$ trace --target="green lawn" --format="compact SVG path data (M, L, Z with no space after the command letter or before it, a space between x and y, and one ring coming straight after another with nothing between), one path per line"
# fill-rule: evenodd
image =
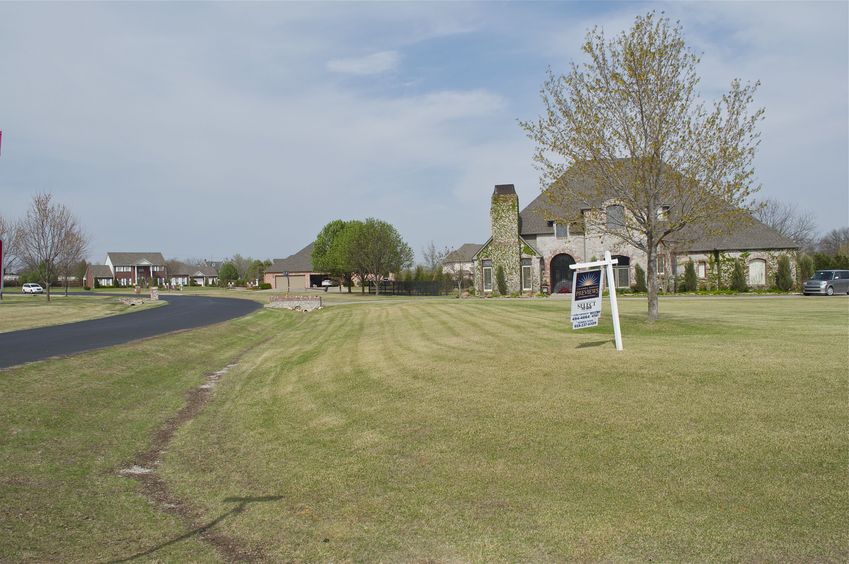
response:
M197 531L216 531L249 552L277 561L382 560L545 561L589 559L845 561L849 556L849 516L847 375L849 363L849 300L842 298L677 299L661 301L662 321L645 324L645 301L622 301L624 352L615 352L608 319L599 329L571 332L566 300L376 300L357 305L337 305L309 314L266 310L214 327L0 372L0 560L110 560L142 553L153 559L210 561L222 558ZM214 399L194 419L179 428L158 469L173 497L192 510L180 517L147 502L137 481L116 474L147 449L157 429L182 406L185 392L240 357L216 387Z
M134 306L123 304L116 297L106 296L65 296L59 293L52 294L50 303L44 295L31 295L11 294L4 292L3 300L0 304L0 333L5 332L73 322L136 311L141 309L163 305L166 302L151 303Z

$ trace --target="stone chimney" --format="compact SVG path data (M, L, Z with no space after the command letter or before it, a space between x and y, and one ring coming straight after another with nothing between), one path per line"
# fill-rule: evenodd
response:
M499 265L503 268L507 284L507 294L520 291L520 267L521 249L519 243L519 207L518 198L513 184L495 185L491 201L491 212L490 210L492 240L491 245L491 256L493 263L493 288L497 293L496 274Z

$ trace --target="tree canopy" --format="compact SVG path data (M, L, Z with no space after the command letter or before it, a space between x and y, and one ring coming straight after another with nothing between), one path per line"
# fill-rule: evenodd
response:
M690 226L698 233L723 231L744 218L754 192L752 164L759 138L756 126L764 110L748 111L759 83L747 84L733 79L729 90L708 110L698 96L696 66L700 59L686 46L681 26L653 12L637 17L632 27L609 41L598 27L588 32L582 51L589 59L581 65L574 63L566 75L549 72L541 92L545 113L535 121L520 123L536 144L534 160L541 172L541 183L546 189L560 181L571 167L578 165L590 180L586 189L574 190L569 186L547 191L563 209L581 209L580 203L613 201L626 211L623 224L609 233L647 253L648 313L650 319L658 318L656 257L659 244L671 241L670 235ZM553 218L569 223L578 218Z
M368 217L365 221L354 220L350 221L335 220L325 225L315 240L312 255L313 268L335 276L344 277L349 285L355 274L364 286L367 281L377 282L377 293L379 293L379 282L391 273L397 273L411 265L413 261L413 254L411 249L392 225L384 221Z

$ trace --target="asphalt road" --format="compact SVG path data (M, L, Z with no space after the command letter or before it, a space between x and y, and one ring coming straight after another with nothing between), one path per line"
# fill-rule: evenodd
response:
M0 333L0 369L57 356L64 356L182 330L201 327L239 317L259 309L262 305L255 301L231 298L214 298L199 296L177 296L169 295L162 298L169 302L166 306L102 318L60 325L4 333Z

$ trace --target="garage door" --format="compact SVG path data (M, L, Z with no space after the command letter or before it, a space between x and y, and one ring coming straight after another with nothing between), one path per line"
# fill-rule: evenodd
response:
M283 291L300 291L305 289L305 276L301 274L297 275L290 275L288 278L288 287L287 284L287 276L275 275L275 289Z

